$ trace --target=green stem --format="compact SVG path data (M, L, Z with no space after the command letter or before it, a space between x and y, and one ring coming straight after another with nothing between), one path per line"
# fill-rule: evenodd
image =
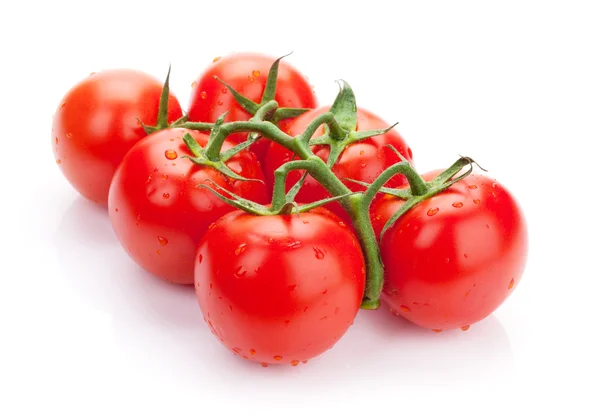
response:
M333 113L327 112L316 117L308 126L305 131L301 134L302 141L308 143L316 131L321 125L326 124L329 128L331 138L338 140L341 140L345 138L347 133L341 126L335 117Z
M204 131L210 131L214 128L214 123L196 122L187 122L180 124L180 126L179 127L191 130Z
M364 195L367 202L371 202L382 187L394 176L398 174L404 175L407 179L410 186L412 195L415 196L421 196L426 194L429 190L427 184L423 179L408 162L399 162L385 169L367 189Z

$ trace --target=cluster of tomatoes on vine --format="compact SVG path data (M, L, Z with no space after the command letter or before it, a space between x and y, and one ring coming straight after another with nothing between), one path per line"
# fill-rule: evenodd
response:
M475 161L463 156L447 168L420 175L414 170L412 150L393 126L358 105L352 88L344 81L332 105L319 107L311 85L301 73L281 59L246 53L215 59L194 83L187 114L169 90L169 76L164 84L144 73L131 70L113 70L94 73L73 87L62 100L53 119L52 142L57 164L74 188L85 197L107 207L117 238L133 260L156 277L181 285L194 285L204 319L215 336L236 355L263 364L300 364L332 347L348 330L360 308L378 309L382 300L394 314L437 332L457 328L464 330L492 313L512 292L525 270L528 234L521 209L506 187L484 175L473 173Z

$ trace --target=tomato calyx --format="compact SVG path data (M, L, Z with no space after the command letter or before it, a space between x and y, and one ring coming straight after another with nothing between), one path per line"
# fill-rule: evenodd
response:
M155 126L144 125L139 118L137 120L144 130L147 135L149 135L158 131L172 127L178 127L187 121L187 115L184 114L183 116L175 121L170 125L168 121L168 105L170 90L169 84L171 71L171 67L169 64L169 67L162 91L159 103L159 108L157 118L157 122Z
M370 184L349 179L346 180L368 187L364 194L366 199L370 202L374 199L377 193L382 193L394 196L405 201L398 211L385 223L379 238L380 242L387 230L403 215L415 206L447 189L456 183L469 176L473 170L473 165L477 165L481 170L486 171L476 161L469 157L462 156L447 169L441 173L431 181L427 182L422 178L414 168L391 144L390 147L402 161L395 164L384 171L374 182ZM397 174L401 174L407 178L409 185L409 189L395 189L384 187L384 184L391 178ZM468 167L466 171L462 172L465 167Z

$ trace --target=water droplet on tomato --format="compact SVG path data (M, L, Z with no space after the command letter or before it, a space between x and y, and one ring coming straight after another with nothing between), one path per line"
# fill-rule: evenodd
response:
M220 101L220 99L217 103L218 106L222 106L223 105L223 101Z
M72 133L68 133L65 135L69 138L72 138Z
M212 61L213 63L218 61L222 58L219 56L215 56L217 57L214 57Z
M210 224L208 228L209 230L213 229L216 225L216 223L214 222Z
M247 246L247 244L246 243L242 243L234 251L236 256L237 256L244 252Z
M320 260L324 259L325 255L323 251L315 247L313 247L313 249L315 253L315 257Z
M162 180L166 180L168 179L168 175L166 174L164 174L161 176Z
M160 255L161 254L160 250L158 250L156 251L157 255Z
M402 311L406 313L411 312L411 310L408 306L404 305L401 305L400 308Z
M160 245L164 246L168 244L168 239L162 236L157 236L158 241Z
M300 248L302 245L300 241L296 240L291 240L288 244L287 242L286 248L297 249L295 248Z
M326 294L328 290L327 289L323 291L322 294L325 295Z
M511 278L511 280L508 286L508 289L512 289L514 286L514 278Z
M469 185L468 188L471 189L477 189L477 185L473 184L474 185Z
M463 207L463 203L461 202L455 202L451 205L456 208L461 208Z
M289 325L291 321L289 320L285 320L284 323L285 326Z
M499 184L497 183L493 183L492 186L492 188L496 189L499 188Z
M237 347L233 347L235 348L232 348L232 350L234 353L239 354L241 351L241 349Z
M176 159L178 155L176 151L171 149L169 149L165 151L165 156L168 160L172 160Z
M300 362L298 360L294 360L290 362L290 365L294 367L296 367Z
M206 91L202 91L200 94L201 99L205 99L207 98L207 94Z
M310 308L307 306L305 306L303 312L308 312L306 311Z
M442 331L442 329L433 329L432 331L436 333L441 333Z
M430 208L427 213L428 216L433 216L439 212L439 208L435 207L436 208Z
M468 254L465 253L464 256L464 258L468 258Z
M326 316L324 316L320 318L321 321L326 320L329 318Z
M338 224L340 225L338 226L345 227L346 227L346 224L342 221L341 220Z
M62 159L57 159L56 162L57 165L60 165L62 163L61 160Z
M64 107L66 104L66 102L64 102L60 105L60 109L64 108Z
M213 284L211 281L209 284L209 289L212 289L213 288ZM208 315L210 318L210 313Z
M170 198L170 194L168 192L164 192L166 193L163 193L163 197L164 199L168 199Z
M486 224L486 228L489 229L490 228L489 224Z
M305 220L303 220L303 224L309 224L309 221Z
M446 258L445 261L447 263L451 262L450 261L450 258Z
M244 278L247 273L247 271L242 271L243 267L241 266L239 266L234 273L234 277L238 279Z
M269 237L268 240L269 243L273 243L275 241L273 237Z
M470 327L470 325L464 325L466 326L462 326L461 329L463 331L467 331Z
M359 154L362 155L364 155L364 150L360 150Z
M228 305L229 310L230 310L232 313L233 309L232 305Z
M362 168L365 168L366 167L366 163L364 162L360 164L361 169Z
M309 361L307 360L303 360L302 363L305 364Z
M55 137L55 144L58 144L59 140L58 137Z
M473 202L475 204L479 204L481 203L480 199L474 199Z
M266 368L267 367L269 366L268 363L262 362L260 364L261 366Z
M249 75L248 78L249 82L252 82L256 79L251 75Z
M259 77L261 73L260 72L259 70L254 70L253 69L252 74L255 77Z
M252 348L250 348L249 353L252 356L256 355L256 350Z
M197 83L198 82L194 81L191 83L191 87L192 89L196 87Z
M291 284L293 285L289 285L288 288L289 291L294 291L296 290L298 286L295 284Z

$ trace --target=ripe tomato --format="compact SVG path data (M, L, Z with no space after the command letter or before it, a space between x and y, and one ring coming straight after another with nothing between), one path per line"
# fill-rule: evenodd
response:
M339 340L352 323L359 309L365 285L365 266L359 243L346 226L334 215L323 208L306 213L278 216L254 216L241 211L235 211L224 216L206 233L198 248L195 271L195 283L198 300L205 319L214 334L228 348L238 355L263 364L290 364L294 366L322 353Z
M138 120L147 125L156 125L163 83L149 75L135 70L121 69L94 73L72 88L63 99L54 116L52 132L52 143L56 161L66 178L79 193L90 200L106 205L110 183L115 170L129 149L147 135ZM172 122L182 116L182 110L176 98L170 95L168 105L168 121Z
M374 181L385 169L399 161L398 156L386 145L393 145L407 160L412 161L412 151L403 139L394 129L385 134L369 138L351 144L343 151L333 169L334 174L339 178L353 191L360 191L365 189L358 184L343 180L347 178L370 183ZM274 171L283 164L291 160L293 156L291 152L278 144L273 142L270 146L264 161L265 173L268 182L272 185L274 180ZM296 199L300 203L309 203L329 197L329 193L315 180L308 175ZM383 129L391 126L369 111L359 108L357 112L357 130L364 130ZM293 136L300 134L305 131L309 123L321 114L329 111L329 107L323 107L304 114L295 119L291 124L289 134ZM325 206L350 225L350 220L343 208L337 201ZM329 155L329 146L315 146L313 152L326 162ZM303 172L295 171L288 174L287 185L288 191L301 177ZM406 183L405 178L401 176L395 176L385 186L390 187L396 187ZM324 128L320 127L312 137L324 135Z
M226 82L242 95L256 103L260 104L270 67L277 59L259 54L249 53L240 53L220 58L216 58L211 66L194 82L188 113L189 121L214 122L225 112L229 112L224 121L244 121L250 119L251 115L242 108L223 84L214 78L214 75ZM306 77L293 67L282 60L279 65L278 79L275 99L281 107L308 108L315 108L317 104L317 99ZM251 149L261 161L269 144L269 140L263 139L253 144ZM236 143L243 142L248 136L244 133L234 133L227 139ZM281 121L280 126L283 130L287 130L288 121Z
M491 314L511 293L519 282L525 267L528 247L526 225L523 214L511 194L500 184L483 175L470 175L443 192L419 204L404 215L385 233L381 243L381 253L385 271L385 280L382 300L388 304L393 312L423 327L440 330L462 327L464 331L472 324ZM388 195L373 204L371 217L375 231L378 235L387 221L402 205L403 201ZM430 173L423 176L428 180L433 179L437 173Z
M240 196L259 202L265 203L268 199L267 188L264 183L249 181L234 181L211 168L197 165L188 159L180 158L185 155L193 156L181 138L186 133L191 134L201 146L206 146L208 135L183 129L169 129L156 132L134 146L126 156L116 172L109 192L109 211L112 225L119 240L128 253L141 267L163 279L180 284L193 284L194 259L198 243L210 224L234 208L220 200L208 190L196 187L208 179ZM245 178L264 180L264 176L253 154L244 150L228 161L228 167ZM223 149L231 148L232 144L225 142Z

